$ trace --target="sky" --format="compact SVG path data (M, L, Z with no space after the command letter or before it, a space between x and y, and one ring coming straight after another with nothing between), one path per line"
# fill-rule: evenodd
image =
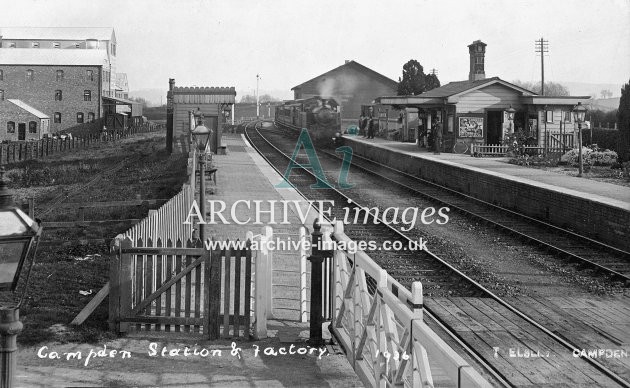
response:
M630 0L392 0L388 2L372 0L320 0L314 1L292 0L131 0L0 0L0 26L85 27L113 27L117 38L118 70L127 73L131 91L143 89L168 89L168 78L175 78L177 86L235 86L239 94L252 94L256 88L256 74L260 74L260 94L271 93L281 98L290 98L292 87L343 64L345 60L354 60L394 80L401 76L403 64L412 59L417 59L427 72L434 67L442 84L467 79L469 66L468 45L478 38L486 43L486 77L498 76L507 81L540 81L540 58L534 51L534 41L542 37L549 42L549 52L545 57L545 81L607 83L621 86L630 79ZM612 90L617 97L620 90Z

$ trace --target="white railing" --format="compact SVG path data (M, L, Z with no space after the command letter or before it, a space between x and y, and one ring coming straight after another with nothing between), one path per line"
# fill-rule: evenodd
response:
M273 236L273 231L271 227L265 225L259 235L255 235L250 230L246 235L246 239L252 241L258 238L260 242L258 250L252 250L252 257L254 261L254 273L253 277L254 289L252 293L252 298L254 302L254 330L254 338L261 339L267 338L267 320L273 317L272 281L273 265L273 261L272 252L266 249L267 243Z
M470 146L470 152L472 156L480 155L504 156L507 152L510 146L504 145L485 145L472 143Z
M123 234L131 238L135 247L138 240L142 239L145 244L150 238L154 243L160 238L165 245L168 240L171 240L174 247L178 239L184 244L187 240L192 238L192 225L183 223L186 219L192 204L192 195L190 185L184 184L182 190L157 210L149 210L148 216L143 219Z
M414 282L410 292L393 279L366 254L360 251L353 254L337 249L334 254L332 287L333 297L333 329L345 350L348 360L364 384L371 387L401 385L413 387L433 387L431 364L435 363L455 387L490 387L488 382L423 322L423 299L421 282ZM344 233L342 223L337 221L332 235L336 241L351 241ZM375 287L369 288L367 282L375 282Z

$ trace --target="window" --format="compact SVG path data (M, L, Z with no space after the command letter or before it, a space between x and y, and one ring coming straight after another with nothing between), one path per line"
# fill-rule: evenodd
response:
M56 90L55 93L55 101L62 101L62 91L60 90Z
M60 43L58 42L53 42L53 48L60 48Z
M92 123L90 122L94 122L95 116L96 115L92 112L89 112L87 118L87 122Z
M33 81L34 77L34 71L32 69L28 69L26 72L26 79L29 81Z
M55 112L54 115L54 123L61 123L61 113L59 112Z
M476 57L475 60L476 60L476 64L483 64L484 62L484 57Z
M8 134L12 134L15 133L15 122L10 121L8 122L7 123L7 132Z
M3 79L3 70L0 70L0 81L4 80Z
M547 111L546 112L546 122L549 123L553 123L553 111L549 110Z
M87 70L86 73L86 78L88 81L92 81L94 80L93 75L93 71L91 70Z
M30 121L29 124L29 133L33 133L31 134L37 133L37 122L35 121Z
M57 70L56 73L56 81L63 81L64 77L64 71L62 70Z
M563 113L564 121L567 122L571 122L572 112L573 111L566 111L564 112Z
M82 112L78 112L77 115L77 123L84 123L84 114Z
M32 42L32 48L39 48L39 42Z
M3 101L5 99L4 96L4 90L0 90L0 101Z
M91 91L89 90L85 90L83 95L84 97L84 101L91 101Z

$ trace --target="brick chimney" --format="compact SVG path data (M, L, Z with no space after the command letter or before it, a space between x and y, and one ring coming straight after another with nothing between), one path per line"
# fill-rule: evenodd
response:
M474 81L481 80L485 79L485 48L487 45L479 40L475 40L472 44L468 45L470 57L470 62L469 81Z

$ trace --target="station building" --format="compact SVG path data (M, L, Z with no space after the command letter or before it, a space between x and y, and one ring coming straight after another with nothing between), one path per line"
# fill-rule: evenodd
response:
M292 88L295 99L304 99L318 96L328 98L332 97L339 103L341 110L341 128L346 128L350 125L357 125L361 111L361 105L372 104L374 99L379 96L394 95L397 91L397 82L352 60L347 60L344 64Z
M468 80L452 82L415 96L382 96L375 99L376 104L414 109L418 112L418 125L422 128L432 128L435 123L440 123L442 128L442 152L464 152L469 149L471 144L490 145L500 145L512 131L522 130L541 147L568 146L575 144L575 127L571 112L574 106L580 102L584 105L588 103L590 96L542 96L496 77L485 78L485 60L486 44L478 40L468 46L469 50L470 68ZM508 120L507 110L511 107L516 110L513 121ZM405 141L416 141L415 136L410 135ZM413 134L415 128L408 128L408 133Z
M174 79L169 79L169 90L167 94L167 134L166 145L169 153L180 151L187 152L186 146L189 142L190 131L196 126L203 115L203 121L205 126L213 130L213 135L210 141L210 147L213 153L218 153L221 146L221 136L224 125L228 123L228 118L232 115L236 96L235 87L176 87Z

